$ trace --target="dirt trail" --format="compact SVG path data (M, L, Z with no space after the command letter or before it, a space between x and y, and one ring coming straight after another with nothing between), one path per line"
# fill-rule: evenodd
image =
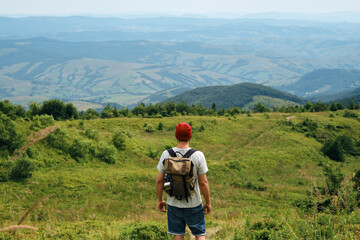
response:
M47 137L48 135L60 127L58 126L51 126L38 131L32 134L28 137L28 144L21 148L22 149L16 150L14 151L13 156L10 160L14 161L21 156L26 149L43 139Z

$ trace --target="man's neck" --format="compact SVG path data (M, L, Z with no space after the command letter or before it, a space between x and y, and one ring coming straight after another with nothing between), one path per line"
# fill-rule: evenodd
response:
M181 141L178 141L178 143L177 148L184 149L189 148L190 141L185 142Z

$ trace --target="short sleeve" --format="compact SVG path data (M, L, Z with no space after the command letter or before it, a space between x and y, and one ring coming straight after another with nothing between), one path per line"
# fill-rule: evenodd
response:
M161 156L159 162L157 166L158 171L162 173L165 173L164 168L163 162L166 157L168 156L168 152L166 151L164 151Z
M208 170L208 169L205 157L203 153L199 151L197 153L197 157L199 158L198 165L199 163L198 168L198 175L201 174L205 174Z

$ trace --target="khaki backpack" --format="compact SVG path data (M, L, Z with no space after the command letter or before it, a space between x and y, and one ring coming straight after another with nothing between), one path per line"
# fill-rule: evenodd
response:
M198 150L193 149L189 149L182 157L177 157L177 156L173 149L167 149L170 156L163 161L165 173L164 179L165 183L163 188L168 195L175 198L179 200L185 198L188 203L188 198L195 192L194 185L193 164L190 158L190 156ZM181 153L177 152L181 155Z

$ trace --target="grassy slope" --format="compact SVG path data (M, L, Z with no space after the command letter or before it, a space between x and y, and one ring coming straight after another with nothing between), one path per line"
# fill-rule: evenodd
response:
M84 127L99 130L99 141L88 140L90 144L96 145L100 141L110 141L114 129L121 127L128 133L126 150L117 154L117 164L108 165L90 157L78 163L68 155L52 148L44 141L32 147L33 159L39 166L31 178L23 182L8 182L0 184L0 228L15 224L27 210L39 199L50 194L55 194L32 212L24 223L39 227L37 232L24 231L16 233L16 237L24 236L37 239L66 237L94 239L115 239L124 223L154 221L166 224L166 217L156 210L155 180L157 172L156 167L158 159L149 157L149 151L158 152L158 157L164 149L176 143L174 136L174 127L179 121L193 122L194 134L191 145L205 153L209 168L208 176L211 188L213 211L207 218L209 239L230 239L236 230L244 229L246 221L254 222L268 218L282 221L280 216L284 215L292 219L308 219L290 205L295 200L307 198L305 192L310 189L315 178L321 186L322 178L322 168L318 162L342 167L342 172L347 175L360 167L357 157L346 156L346 162L341 164L331 161L322 155L320 151L322 144L312 138L305 137L304 133L294 131L284 123L289 114L272 113L266 114L240 115L236 118L212 117L181 117L154 119L127 118L85 121ZM329 123L335 126L349 126L336 134L345 133L359 139L360 125L358 120L341 117L341 113L333 118L329 118L329 113L303 113L295 114L296 118L291 120L296 124L308 117L319 124L319 132L327 132L322 127ZM79 121L56 122L62 128L66 129L72 138L84 138L83 130L79 128ZM164 124L164 130L151 133L144 132L144 123L156 127L160 121ZM248 181L256 186L266 187L266 191L256 191L243 187ZM19 126L26 134L30 133L27 122L18 122ZM299 229L292 225L296 234L300 234ZM205 131L197 131L204 125ZM283 229L288 226L283 221Z

